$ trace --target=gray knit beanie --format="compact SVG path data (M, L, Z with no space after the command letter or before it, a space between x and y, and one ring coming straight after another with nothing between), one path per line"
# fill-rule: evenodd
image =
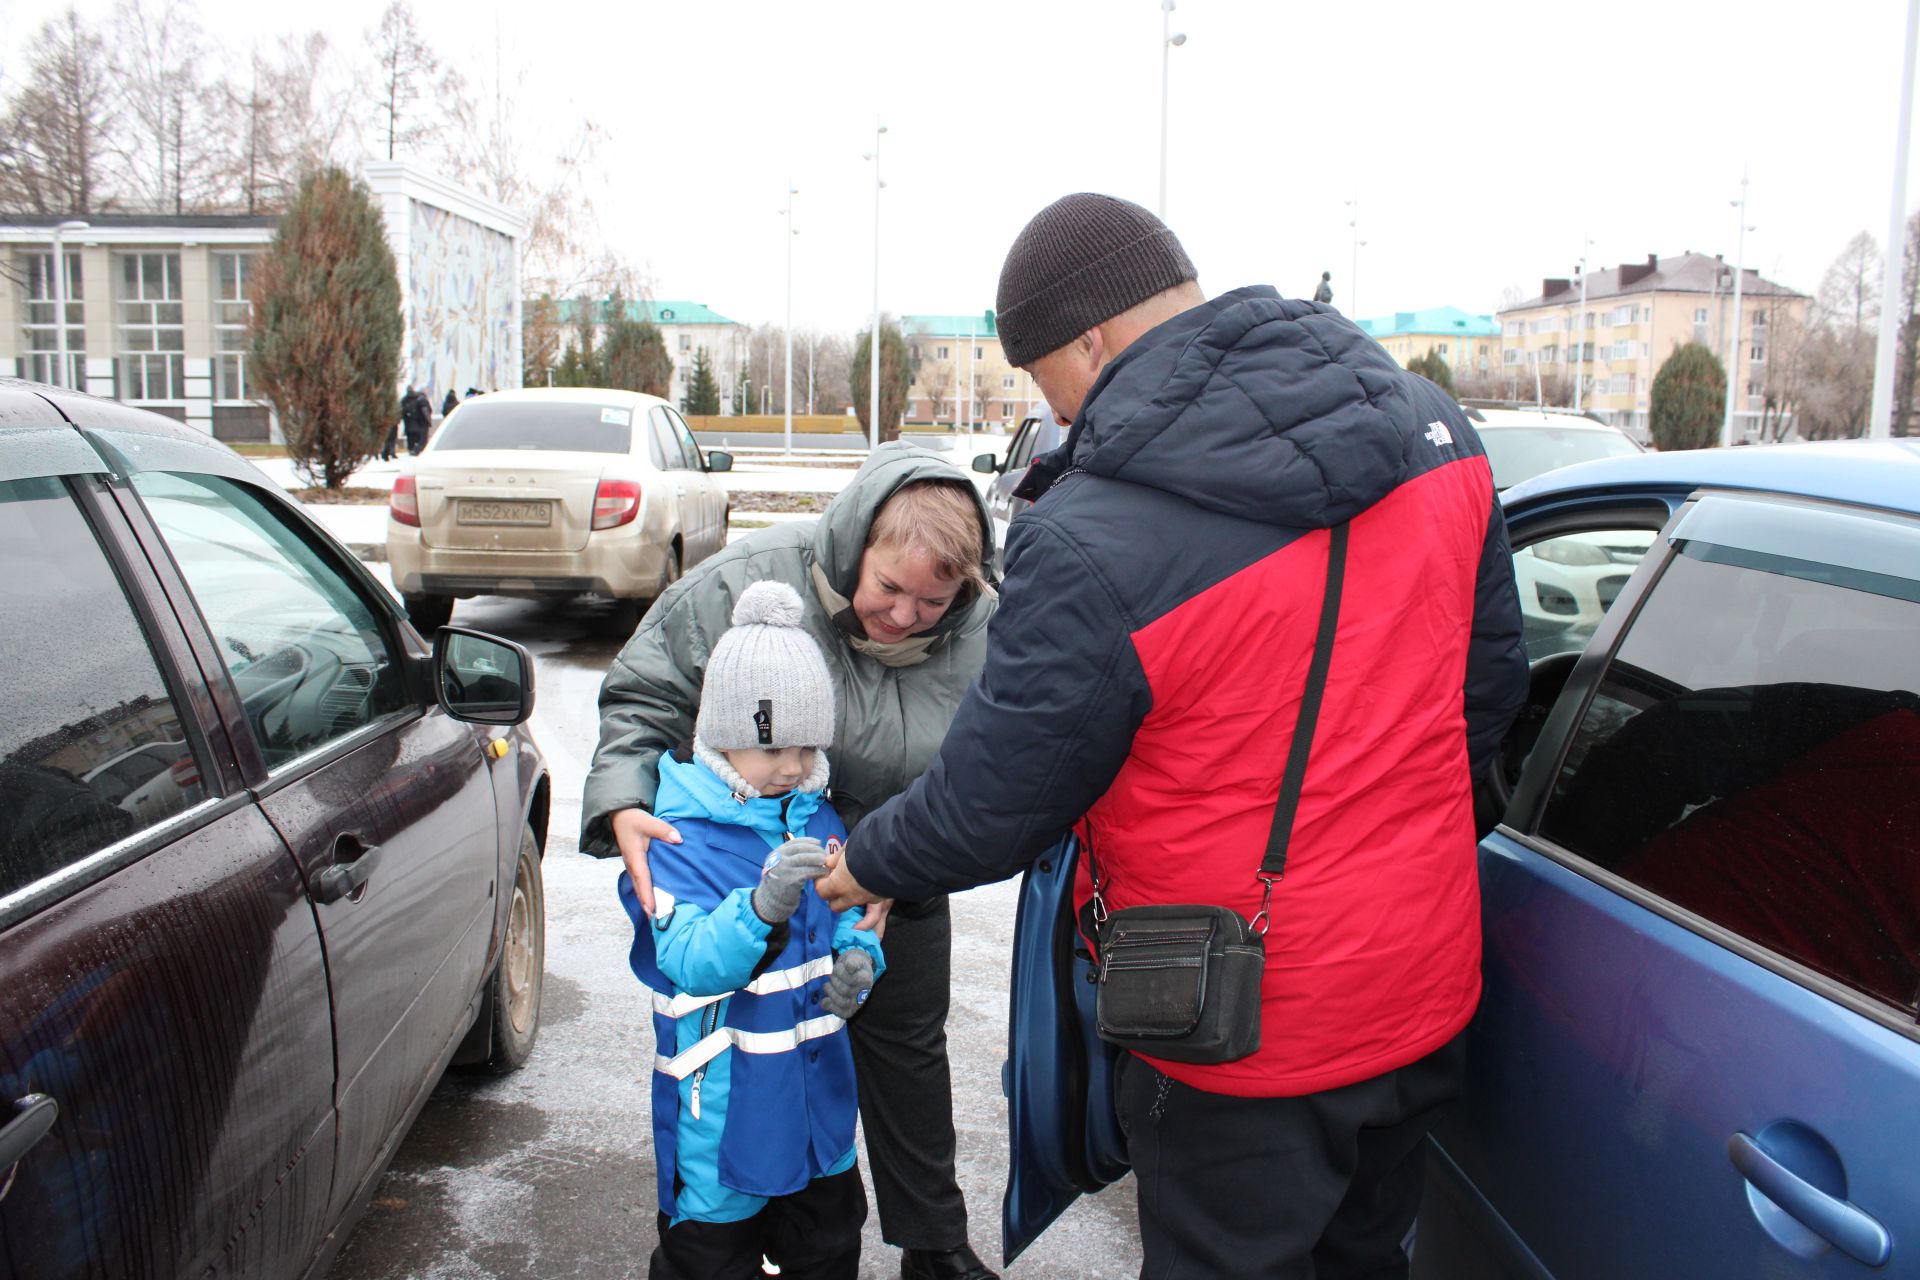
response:
M827 667L813 638L802 628L803 604L793 588L777 581L761 581L748 586L735 601L730 627L715 644L707 664L696 726L697 744L713 750L798 747L826 748L833 742L835 723L834 689Z
M1150 211L1130 202L1099 194L1079 193L1061 198L1035 216L1017 237L1003 265L996 294L997 324L1007 362L1023 368L1109 319L1170 288L1196 278L1196 269L1173 233Z

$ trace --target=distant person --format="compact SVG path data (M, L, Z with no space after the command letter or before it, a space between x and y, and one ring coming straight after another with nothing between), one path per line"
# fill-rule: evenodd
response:
M1330 272L1324 272L1312 296L1312 301L1321 304L1331 304L1333 296L1333 291L1330 284Z
M465 396L469 400L480 396L485 393L475 387L471 386L466 389Z
M401 402L401 418L405 432L408 450L411 455L418 455L427 442L432 427L431 408L428 398L410 384Z
M657 1040L652 1109L659 1209L649 1280L751 1280L762 1275L762 1256L802 1280L855 1280L868 1201L856 1161L854 1059L847 1030L885 966L877 933L859 929L861 910L834 913L809 889L847 833L826 792L835 722L835 687L793 586L765 580L743 589L708 660L691 750L659 756L653 815L676 826L681 843L654 839L649 848L654 908L649 914L624 868L617 877L618 897L634 925L631 969L650 990ZM780 1043L778 1050L712 1047L716 1031Z
M460 399L454 390L450 387L441 405L441 414L443 418L450 414L460 403Z

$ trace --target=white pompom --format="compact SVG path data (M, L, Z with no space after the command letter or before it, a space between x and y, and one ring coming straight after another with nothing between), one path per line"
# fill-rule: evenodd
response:
M733 626L757 624L791 627L800 627L803 615L802 601L793 588L783 583L769 580L753 583L742 592L735 604L731 618Z

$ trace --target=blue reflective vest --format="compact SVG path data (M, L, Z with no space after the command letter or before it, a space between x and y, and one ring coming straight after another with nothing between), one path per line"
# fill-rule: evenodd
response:
M885 965L872 932L855 930L859 909L836 915L811 891L785 926L768 926L749 902L770 851L794 835L844 843L846 828L818 792L741 801L705 765L663 757L654 814L674 824L684 843L653 842L649 852L657 916L644 916L623 870L617 879L620 899L635 927L630 966L651 992L657 1043L652 1101L660 1209L673 1220L738 1221L759 1212L768 1198L798 1191L814 1178L842 1172L853 1165L856 1104L852 1057L844 1022L818 1007L837 952L858 945L872 952L877 976Z

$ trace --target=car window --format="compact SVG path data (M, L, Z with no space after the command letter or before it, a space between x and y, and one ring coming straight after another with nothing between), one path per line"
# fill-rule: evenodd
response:
M1707 543L1686 543L1666 567L1619 646L1572 740L1543 816L1542 835L1695 914L1911 1015L1920 996L1920 654L1920 583L1766 554L1719 557Z
M684 421L675 411L668 408L665 412L679 439L684 456L690 469L697 470L704 470L704 459L697 442Z
M0 483L0 562L35 570L12 574L0 599L0 652L6 653L6 748L0 756L0 898L155 823L179 813L205 798L199 763L188 744L185 726L140 623L98 541L62 482L51 478Z
M166 540L216 640L270 769L409 706L398 662L373 605L245 486L217 477L148 472L136 474L133 482Z
M1582 462L1637 453L1639 448L1621 431L1591 427L1489 427L1479 432L1491 468L1496 489L1503 490L1551 470Z
M1650 547L1656 534L1646 529L1613 529L1575 532L1534 541L1513 551L1514 574L1523 617L1525 644L1531 662L1556 654L1582 650Z
M631 448L633 413L629 407L577 401L541 400L494 401L490 398L463 402L458 413L446 419L431 446L437 452L483 450L559 451L625 453Z
M1029 422L1020 429L1009 451L1006 474L1017 477L1029 464L1038 432L1038 422Z
M650 461L657 470L673 469L677 457L677 448L669 451L671 439L664 426L655 416L649 420L646 434Z
M654 441L664 462L659 464L670 470L689 470L689 464L685 456L679 435L668 419L664 409L657 406L649 411L649 419Z

